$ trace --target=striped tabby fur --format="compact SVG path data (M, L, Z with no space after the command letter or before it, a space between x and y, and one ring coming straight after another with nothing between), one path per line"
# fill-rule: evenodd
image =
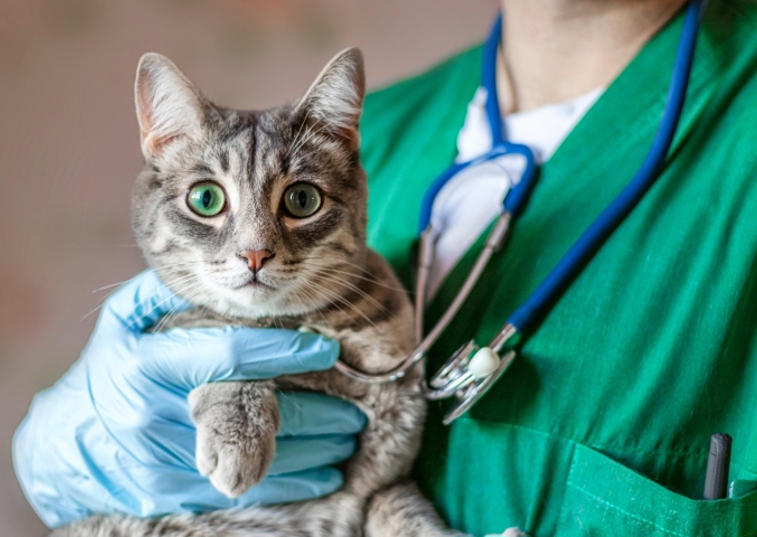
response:
M367 183L360 163L358 126L364 92L363 58L356 48L337 54L300 101L262 112L229 110L209 103L170 61L154 53L143 56L138 70L136 100L146 166L137 181L133 199L133 228L148 263L175 292L198 306L197 310L165 319L157 329L230 324L285 327L306 326L341 341L342 360L364 371L379 372L392 368L413 349L412 306L388 264L366 246ZM425 410L420 365L399 381L381 385L362 384L330 371L287 377L265 382L229 382L204 385L189 394L198 433L198 465L220 491L235 497L262 478L273 456L278 421L275 387L314 390L345 398L360 407L370 419L355 456L346 464L344 488L327 498L302 503L145 520L118 516L96 516L52 532L55 537L210 537L441 536L457 534L446 529L407 477L418 449ZM324 195L323 208L310 218L294 219L281 212L283 189L297 181L314 183ZM219 182L226 192L228 208L218 216L203 219L188 209L185 194L194 183L209 179ZM240 251L264 249L274 253L252 282L247 263L237 255Z

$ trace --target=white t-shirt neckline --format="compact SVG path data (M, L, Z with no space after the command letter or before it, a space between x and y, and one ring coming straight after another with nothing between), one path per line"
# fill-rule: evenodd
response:
M450 271L500 211L502 201L508 189L519 180L523 167L523 158L513 155L497 161L497 166L478 165L450 180L437 195L432 208L431 223L438 235L429 284L429 298L433 297ZM574 99L504 116L503 133L506 139L512 142L528 145L534 152L537 164L546 162L603 92L603 87ZM455 162L469 161L488 152L493 147L485 108L486 90L480 87L469 104L464 124L458 135L457 144L458 154Z

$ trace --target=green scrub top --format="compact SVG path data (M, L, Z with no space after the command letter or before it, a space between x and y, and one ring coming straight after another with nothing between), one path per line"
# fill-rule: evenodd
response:
M757 7L752 1L710 1L700 32L684 114L666 165L658 181L580 275L539 328L523 345L520 355L498 383L470 412L447 428L440 423L449 402L432 402L414 477L451 526L480 536L517 525L532 536L757 536L757 478L757 75ZM542 168L538 184L503 253L497 255L453 326L431 352L427 368L433 372L467 338L487 343L508 316L537 286L581 233L623 188L644 160L662 115L682 21L679 15L653 38L611 85ZM421 198L430 182L454 160L457 135L480 78L480 48L465 52L422 75L369 95L363 119L363 160L370 177L369 243L390 261L409 285L409 253L416 231ZM711 433L726 432L734 437L730 479L742 482L736 499L701 501ZM459 287L479 248L473 247L454 270L428 310L429 324L438 318Z

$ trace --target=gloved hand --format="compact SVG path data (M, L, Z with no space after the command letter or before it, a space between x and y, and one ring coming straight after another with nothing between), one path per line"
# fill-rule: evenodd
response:
M276 456L266 478L237 499L228 499L197 472L195 464L195 433L186 399L192 388L210 381L259 379L331 368L339 353L338 343L317 335L285 330L241 328L173 329L164 333L144 334L144 330L168 312L190 307L166 288L150 270L125 285L106 301L96 328L82 356L56 384L35 397L29 413L15 434L13 448L16 473L27 497L43 521L52 528L97 513L125 513L144 517L169 513L192 512L303 500L325 495L341 488L342 474L328 465L344 460L354 452L357 433L363 429L367 418L355 407L347 402L320 394L297 392L280 393L281 428L277 441Z

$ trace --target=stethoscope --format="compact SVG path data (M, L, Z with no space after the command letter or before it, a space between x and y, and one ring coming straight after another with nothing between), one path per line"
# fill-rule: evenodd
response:
M364 373L340 361L336 365L337 370L351 378L365 383L385 383L403 377L409 369L425 357L432 346L460 310L494 254L502 249L513 221L523 209L535 184L537 175L535 156L529 147L504 140L496 86L496 69L502 22L501 15L496 21L483 49L482 85L486 92L486 112L491 133L492 149L483 155L465 162L455 163L434 180L424 197L421 207L419 237L416 244L415 329L419 343L414 351L392 370L376 374ZM462 345L424 387L427 399L435 400L456 396L457 400L442 422L448 424L471 408L498 380L516 357L516 345L522 343L525 335L532 333L586 264L635 206L659 176L677 127L684 103L704 0L692 0L688 6L679 43L665 110L651 148L641 166L630 182L579 238L532 294L510 316L499 332L487 346L479 347L473 339ZM504 196L501 212L495 219L482 249L464 283L448 308L426 336L422 337L423 315L437 234L431 224L431 210L437 195L452 178L470 167L492 163L503 155L520 155L525 162L521 178Z

